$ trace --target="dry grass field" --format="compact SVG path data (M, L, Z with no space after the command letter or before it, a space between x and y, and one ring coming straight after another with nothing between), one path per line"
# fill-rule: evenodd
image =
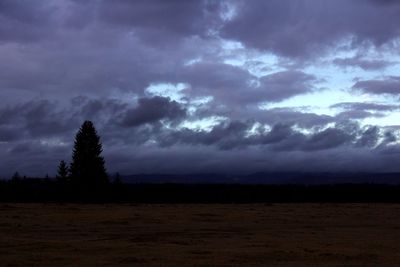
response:
M175 205L120 205L108 204L104 205L52 204L0 204L0 266L194 266L377 266L400 266L400 205L390 204L309 204L193 205L189 204Z

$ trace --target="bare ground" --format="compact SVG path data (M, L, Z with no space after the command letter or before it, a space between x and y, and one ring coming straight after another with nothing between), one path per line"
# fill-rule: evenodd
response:
M400 266L400 205L394 204L307 204L195 205L137 205L21 204L0 204L0 266L194 266L308 266Z

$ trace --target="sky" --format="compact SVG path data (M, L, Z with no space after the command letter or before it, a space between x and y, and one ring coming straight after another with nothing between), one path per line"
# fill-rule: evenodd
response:
M191 1L137 0L88 0L0 0L0 176L9 178L16 170L22 175L35 176L54 175L60 159L70 162L75 134L85 119L93 121L101 138L108 172L126 174L151 173L221 173L244 174L273 171L332 172L400 172L400 2L393 0L295 0L291 1L273 0L195 0Z

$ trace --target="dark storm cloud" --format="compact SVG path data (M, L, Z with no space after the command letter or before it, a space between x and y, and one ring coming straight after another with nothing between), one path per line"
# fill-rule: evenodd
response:
M375 118L385 117L385 114L377 112L372 113L372 112L367 111L363 110L348 110L350 111L345 111L341 112L336 115L336 118L340 120L357 119L363 119L371 117L377 117Z
M128 104L116 99L109 99L105 98L101 99L94 99L82 96L78 96L73 98L72 98L70 102L72 106L71 108L74 112L74 117L82 118L86 120L91 120L102 123L107 124L115 122L115 118L122 117L130 106Z
M189 66L183 70L182 80L192 85L193 88L191 93L195 95L200 94L211 95L220 102L251 104L267 101L272 102L278 102L291 97L311 92L314 90L313 82L317 80L315 76L300 71L290 70L277 72L257 78L248 71L235 66L219 63L204 62L195 64Z
M280 152L285 151L298 151L305 141L307 137L302 133L298 132L293 129L291 125L287 125L282 123L277 123L279 124L274 125L270 131L262 135L253 137L255 140L255 144L259 143L266 145L272 151L278 151Z
M323 130L308 134L301 133L286 125L275 125L272 129L266 136L268 141L269 140L273 142L269 143L272 145L272 149L276 151L319 151L324 150L335 149L340 147L346 144L350 144L354 141L355 137L352 133L347 132L342 129L336 128L328 128ZM273 135L273 139L267 137L272 137Z
M52 16L54 9L45 1L40 1L36 2L32 1L21 1L5 0L0 2L0 43L9 41L14 42L27 42L38 41L46 37L51 31L48 26L52 21Z
M365 148L384 147L386 143L395 141L396 137L390 132L381 132L378 127L361 128L356 122L346 122L336 123L335 127L323 128L327 123L333 122L338 118L307 113L303 113L287 110L283 111L295 117L297 121L289 124L280 123L274 124L269 130L262 124L256 125L254 120L241 121L229 120L213 126L210 131L184 128L169 128L158 123L161 120L178 122L188 116L184 107L167 98L159 97L139 98L137 104L127 104L114 99L92 99L85 97L77 97L70 100L71 105L67 108L58 106L56 102L44 101L30 102L1 110L1 114L9 119L2 121L0 146L7 147L3 151L7 157L6 163L12 166L19 166L13 160L23 155L28 159L34 159L35 163L25 170L41 167L40 159L47 159L52 163L51 155L56 155L58 159L69 159L73 136L81 121L89 117L94 118L106 149L112 151L118 148L124 151L133 145L140 150L150 141L160 147L170 149L182 147L193 147L193 149L217 149L214 151L242 151L250 154L261 148L267 153L300 152L304 153L329 150ZM293 127L297 125L309 129L315 125L319 126L313 131L301 132ZM25 134L24 139L12 138L12 132ZM126 125L116 124L116 118L126 119ZM265 110L266 115L280 112L280 109ZM55 120L62 116L68 123L60 124ZM47 139L42 137L53 137L56 139ZM19 123L9 124L12 120ZM10 124L19 127L10 128Z
M387 94L398 95L400 92L400 76L389 76L384 79L380 79L364 80L358 81L351 87L354 89L358 89L371 94Z
M330 106L330 108L340 108L348 110L353 110L366 111L364 110L373 111L380 111L384 112L387 111L391 111L400 109L400 105L386 104L373 103L363 102L341 102L343 103L338 103Z
M2 109L0 109L0 125L4 138L10 135L11 131L19 132L33 138L40 137L47 137L71 134L71 130L75 130L81 121L89 119L98 123L101 128L111 125L118 127L118 120L123 127L135 127L144 124L150 124L165 120L172 122L183 119L186 115L186 110L178 103L167 98L161 97L139 98L137 104L127 104L115 99L91 99L81 96L70 99L71 106L60 107L59 103L46 100L31 101Z
M14 171L19 171L21 175L44 177L48 172L50 174L54 172L54 166L56 166L61 159L65 159L67 155L70 156L70 146L54 146L30 140L31 141L24 141L15 143L11 146L0 143L0 146L5 152L1 152L2 156L7 156L6 160L0 163L0 166L2 170L2 178L6 173L9 178Z
M122 125L129 127L133 127L148 123L152 123L157 122L163 119L172 120L184 117L186 113L185 109L181 107L178 103L167 98L161 97L153 97L151 98L143 98L139 99L137 107L127 110L122 120Z
M354 57L346 58L337 58L333 60L333 63L339 66L344 67L358 67L364 70L381 70L386 68L396 63L384 60L375 60L363 59L357 56Z
M0 40L6 41L25 42L38 41L56 34L63 28L76 30L83 29L95 23L104 23L107 28L123 27L123 29L114 29L120 31L125 31L141 35L142 40L149 41L154 45L163 45L163 42L174 41L177 37L182 38L189 36L206 35L212 26L218 21L221 6L219 2L197 1L163 1L159 0L149 1L127 1L123 0L109 1L76 1L72 0L60 1L45 1L5 0L0 2Z
M296 125L302 128L306 128L320 127L335 121L334 117L327 115L319 115L314 113L308 112L304 112L296 110L292 108L271 108L273 109L268 109L260 113L259 120L268 124L273 125L277 123L284 123L290 125Z
M393 162L398 162L399 147L393 148L389 151L385 150L355 149L350 148L346 149L337 149L314 151L307 153L300 151L271 151L259 149L257 150L240 150L216 151L209 147L174 147L170 149L158 151L147 148L146 150L136 150L134 155L126 154L124 159L119 158L115 164L122 173L130 173L133 166L138 173L154 173L154 166L158 166L157 171L165 173L207 173L211 170L220 173L245 174L268 170L273 171L356 171L375 172L379 170L395 171L396 169ZM174 161L166 161L165 158L174 158ZM121 157L121 151L117 151L116 156Z
M394 133L390 131L386 131L384 134L383 139L384 137L383 144L394 142L396 142L398 138L397 138L395 134L392 134Z
M257 89L250 85L251 81L257 79L246 70L228 64L209 62L202 62L190 65L183 69L182 75L181 79L185 82L191 84L193 88L190 92L190 94L203 96L211 95L221 102L244 102L255 101L253 92Z
M338 119L362 119L370 117L374 117L378 118L381 117L385 117L388 112L398 110L400 109L400 105L388 104L371 103L355 102L346 102L342 103L338 103L330 106L330 108L342 109L343 111L337 114L336 117Z
M65 130L57 135L54 143L37 135L30 134L20 141L11 139L0 141L6 161L2 162L18 170L22 165L16 160L22 156L28 159L29 166L24 164L23 171L43 170L60 159L69 159L73 136L80 123L88 113L103 120L96 120L96 125L104 143L106 158L108 154L111 162L125 170L131 159L135 159L143 163L143 167L137 166L140 170L148 170L144 166L151 166L160 160L162 154L151 154L150 150L156 153L158 145L172 153L172 157L191 157L187 154L190 149L200 153L207 151L207 155L215 160L214 170L223 170L226 162L237 162L239 155L259 158L257 150L262 149L267 156L273 153L305 153L304 158L309 158L308 153L323 153L330 150L340 154L341 149L349 149L356 153L355 149L372 148L381 144L395 141L395 136L390 132L382 132L376 127L362 128L356 123L344 122L328 128L306 133L298 131L293 125L285 124L274 124L269 130L262 125L255 127L255 121L226 121L216 125L208 131L183 128L166 128L161 125L154 127L159 119L180 119L181 112L185 110L181 107L177 109L176 103L166 98L150 98L139 100L137 105L121 103L113 99L96 100L80 97L72 100L72 104L67 111L54 104L46 102L30 103L31 119L51 121L52 116L46 115L42 118L44 110L48 109L48 114L61 114L66 118L77 118L77 125L69 125L69 130ZM113 123L110 118L101 116L108 114L110 109L116 110L115 114L129 114L134 110L137 126L133 128ZM22 118L19 114L12 119L21 122L19 132L30 133L26 112ZM148 117L148 112L141 113L145 108L151 110L157 105L165 105L164 113ZM130 151L133 144L135 147L134 151L145 158L137 159L138 155L133 155ZM301 165L290 165L290 169L295 169ZM198 170L211 167L203 162L204 166ZM172 110L179 110L177 118ZM169 170L167 165L159 170ZM146 145L151 139L153 143L151 146ZM315 166L315 170L320 168L324 165ZM117 150L120 155L113 157ZM20 105L19 109L24 109L25 105ZM182 166L178 171L182 171L186 168ZM215 156L209 156L212 150ZM218 159L213 158L219 153ZM275 162L277 168L281 165ZM380 144L379 138L384 139ZM218 162L222 164L217 168ZM126 158L121 158L124 153ZM40 161L45 160L46 164ZM43 109L39 108L42 104ZM383 149L382 145L378 148Z
M293 130L291 126L286 124L279 123L279 124L274 125L270 131L260 139L263 144L269 144L278 143L284 140L293 135Z
M19 131L21 130L14 126L8 126L0 125L0 142L7 142L14 141L20 138L22 133Z
M290 97L307 93L313 91L313 87L312 82L316 82L316 77L312 75L304 73L300 71L282 71L265 76L261 77L260 82L265 95L265 100L275 101L279 101Z
M113 1L112 5L109 1L42 1L38 2L18 1L2 1L0 11L0 56L2 60L0 64L0 87L10 91L10 98L18 93L13 89L18 89L26 95L31 92L40 93L55 97L64 97L73 93L90 95L109 94L110 90L132 91L140 95L151 82L163 82L175 77L184 62L202 53L210 45L202 40L206 33L200 35L200 29L209 29L209 16L218 18L218 4L208 4L204 1L173 2L157 1ZM145 40L145 34L155 35ZM160 45L165 46L161 50Z
M243 145L247 145L244 138L245 132L249 129L250 125L249 123L237 121L233 121L231 122L223 122L213 127L210 132L204 131L197 131L185 128L179 130L171 131L167 131L161 135L156 138L156 141L160 143L164 147L168 147L177 144L202 145L209 146L215 146L223 150L227 150L235 148Z
M349 1L345 0L331 1L300 0L289 4L285 1L276 0L268 1L252 1L252 5L247 1L240 0L233 1L237 8L237 15L223 27L221 35L225 37L238 40L249 46L264 50L269 50L284 56L298 58L302 57L317 56L323 51L346 38L351 38L351 46L370 42L377 47L390 42L399 36L399 30L397 26L400 22L399 12L400 8L400 2L385 4L381 1Z
M64 116L68 113L56 110L56 104L46 100L41 100L37 101L31 101L2 109L0 109L0 127L13 127L15 132L15 137L20 136L27 135L34 137L54 136L60 134L62 134L69 129L72 118L68 116Z
M313 129L315 130L320 129L330 123L334 123L344 121L374 117L378 118L386 116L384 112L398 110L400 107L396 105L391 105L371 103L362 103L352 102L350 103L340 103L330 106L330 108L339 108L344 110L333 116L316 114L311 112L306 112L307 106L304 111L297 108L290 108L290 107L266 109L259 113L259 116L255 116L258 121L272 125L279 123L284 123L288 125L295 125L298 127L305 129Z
M219 19L220 2L204 1L162 1L164 0L148 1L143 0L135 1L118 0L113 2L107 1L99 1L98 14L99 19L105 22L135 30L136 34L139 34L144 41L163 46L168 45L168 42L176 42L174 39L197 35L203 36L208 34L214 25Z
M380 131L378 127L374 126L370 126L363 131L360 138L357 141L356 145L362 146L365 147L374 147L378 143L380 135Z
M339 66L341 72L352 66L370 71L385 71L398 62L369 56L369 48L382 48L382 53L397 51L397 43L400 5L398 1L346 0L332 1L299 0L292 3L275 0L184 1L144 0L135 1L115 0L76 1L72 0L48 1L0 0L0 159L0 175L10 174L17 170L28 175L53 174L59 159L70 160L74 134L84 120L92 120L101 136L109 170L127 173L150 172L249 172L269 170L389 170L398 169L398 126L380 127L359 125L358 120L370 117L380 117L400 109L396 104L364 103L339 103L331 107L338 115L317 115L312 107L267 108L274 104L305 94L314 98L317 107L319 88L325 89L325 76L306 68L300 69L305 60L318 60ZM370 93L399 95L400 77L387 75L380 79L364 76L355 82L353 89ZM343 57L339 52L350 49L357 50L354 57ZM337 58L322 59L330 47ZM160 97L150 92L148 86L160 88ZM173 91L177 84L183 84L185 89ZM273 52L265 58L264 51Z
M19 143L17 144L11 149L9 151L10 154L22 154L26 155L32 151L34 151L33 146L34 148L34 145L30 143L24 142L26 143ZM44 148L40 148L37 152L37 149L36 152L41 153L46 152L42 149Z
M164 147L170 147L179 144L199 146L207 146L216 147L221 150L229 150L244 149L250 147L264 147L270 151L317 151L333 149L337 149L341 147L374 147L380 142L379 139L386 137L387 133L383 135L378 127L374 126L369 126L365 128L361 128L358 124L345 122L336 124L335 126L312 132L304 133L297 130L291 125L279 123L275 125L269 130L261 126L254 131L254 123L250 121L245 122L237 121L223 122L215 126L209 131L198 131L185 128L178 130L170 131L166 130L160 135L155 135L154 140Z
M352 140L354 140L353 139L352 135L347 133L340 129L330 128L329 128L311 136L303 146L304 151L305 150L320 150L334 148L342 145Z

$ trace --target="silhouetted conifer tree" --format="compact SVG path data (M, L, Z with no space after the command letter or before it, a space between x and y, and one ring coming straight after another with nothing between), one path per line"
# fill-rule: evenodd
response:
M122 182L119 172L117 172L114 177L113 184L117 185L121 185L122 183Z
M72 158L72 162L70 168L71 178L73 182L84 185L103 185L108 183L108 179L105 167L105 161L101 155L102 151L102 146L100 139L92 122L90 121L85 121L76 135Z
M65 161L63 160L61 160L58 167L57 175L57 179L61 181L66 181L68 177L69 171L69 169Z
M15 172L12 177L13 182L14 181L18 181L21 180L21 177L19 173L17 172Z

